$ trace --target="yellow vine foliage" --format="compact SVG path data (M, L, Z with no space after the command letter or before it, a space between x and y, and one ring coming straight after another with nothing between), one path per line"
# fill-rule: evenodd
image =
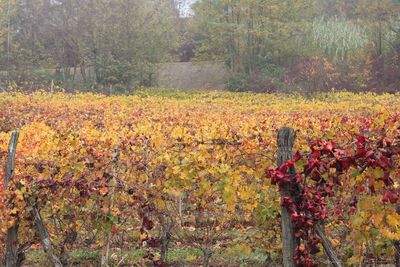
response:
M274 221L274 227L280 223L276 215L280 208L277 188L270 185L264 175L265 168L275 166L277 149L276 140L277 130L284 125L298 130L295 150L306 152L310 141L318 139L331 139L340 144L347 144L352 141L353 134L367 131L371 132L384 128L389 136L394 135L399 126L398 113L400 106L400 96L387 94L377 95L370 93L359 94L347 93L320 94L310 98L294 95L237 93L218 92L172 93L158 93L155 89L128 96L107 96L88 93L67 94L63 93L0 93L0 163L5 162L7 146L11 130L19 128L21 133L17 154L16 178L28 176L38 180L51 178L59 182L68 174L72 174L74 180L84 177L91 182L111 171L111 157L114 145L119 145L121 149L117 169L117 178L129 185L149 185L161 194L172 199L183 199L198 210L207 210L212 214L211 219L219 222L222 228L232 226L233 221L242 226L262 222ZM66 226L88 233L95 229L102 212L110 212L116 219L115 224L121 223L124 229L132 229L131 234L137 236L137 217L129 194L123 193L114 196L115 208L109 211L104 203L99 206L95 199L90 199L78 213L70 200L79 201L78 192L60 196L49 191L46 196L49 202L44 209L45 214L58 214L62 219L73 213L76 217ZM359 216L348 221L344 218L342 223L356 227L369 227L373 224L381 230L377 238L399 239L399 215L390 212L381 218L379 214L385 208L375 196L365 196L367 202L374 203L374 210L365 208ZM1 208L8 209L9 217L0 218L0 228L2 233L9 227L12 216L26 209L22 204ZM348 197L357 183L363 184L369 178L365 175L357 180L345 180L339 196ZM165 198L159 197L156 201L157 209L172 212ZM58 225L49 221L49 232L56 232ZM102 189L101 194L107 196L108 190ZM354 238L363 239L354 232ZM23 196L28 192L15 192ZM4 177L1 169L0 177Z

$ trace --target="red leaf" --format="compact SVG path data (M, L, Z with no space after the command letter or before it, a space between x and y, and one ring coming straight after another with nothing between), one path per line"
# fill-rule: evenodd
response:
M111 230L112 234L114 235L118 233L118 227L116 225L112 225Z
M393 204L397 202L398 200L398 195L396 191L392 190L385 190L383 196L382 201L385 203L389 202Z
M327 142L325 146L325 149L331 152L332 152L335 146L334 142L330 140L330 141Z
M360 134L359 134L357 135L356 136L357 142L361 144L364 144L366 142L367 138L364 136Z
M294 167L295 166L295 162L292 160L286 160L286 163L289 168Z
M302 160L302 156L299 151L297 151L294 156L294 161L296 162L300 160L301 158Z

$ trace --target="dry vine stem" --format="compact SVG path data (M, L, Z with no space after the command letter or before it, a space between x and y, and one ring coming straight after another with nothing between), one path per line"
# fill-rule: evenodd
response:
M38 207L33 207L33 212L35 223L36 229L39 235L42 247L55 267L61 267L63 266L60 260L56 254L54 249L51 243L51 241L40 214L38 209L36 208Z

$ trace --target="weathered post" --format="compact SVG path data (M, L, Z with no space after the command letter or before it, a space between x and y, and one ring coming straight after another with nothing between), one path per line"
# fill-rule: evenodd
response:
M111 213L114 203L113 204L114 199L114 195L116 183L117 171L117 165L119 154L119 148L117 144L114 148L112 155L112 177L110 182L109 199L108 216L111 216ZM105 246L104 244L101 260L101 266L108 266L110 247L112 234L111 229L107 234L106 232L105 241Z
M6 267L15 267L20 264L19 259L19 253L23 253L23 249L18 252L18 223L14 224L7 232L6 251ZM41 242L44 249L49 256L53 263L57 267L63 267L58 258L55 254L50 241L48 234L40 216L39 212L35 206L33 209L35 220L35 224L40 237ZM4 172L5 172L5 189L13 178L15 171L15 161L16 151L19 135L19 131L15 129L12 133L8 148L7 159Z
M6 250L6 267L14 267L18 266L18 222L7 231ZM7 159L4 170L5 176L5 188L7 188L8 184L12 179L14 175L15 171L15 161L16 151L19 135L19 131L15 129L12 133L8 148Z
M283 261L283 267L294 267L295 265L293 259L295 255L295 250L299 243L299 239L294 236L294 229L290 211L286 208L282 206L281 213L282 243ZM277 163L278 167L284 164L286 160L290 160L293 159L293 155L292 150L296 137L296 133L294 129L286 127L282 127L278 132L277 140L278 146L278 158ZM293 198L292 192L295 188L291 185L286 185L281 192L281 197L288 196ZM296 169L292 168L288 171L294 175Z
M296 248L299 244L299 239L294 236L294 229L291 217L290 210L282 206L281 213L282 239L283 262L283 266L295 266L293 259ZM296 137L296 133L294 129L286 127L282 127L278 132L277 143L278 141L278 167L284 164L286 160L291 160L293 156L292 148ZM338 267L342 266L341 262L333 248L332 244L326 236L321 225L317 224L315 227L315 231L319 236L325 252L333 266ZM294 200L296 192L301 189L293 183L285 186L281 192L281 196L288 196ZM289 169L289 173L295 174L295 169L293 168Z

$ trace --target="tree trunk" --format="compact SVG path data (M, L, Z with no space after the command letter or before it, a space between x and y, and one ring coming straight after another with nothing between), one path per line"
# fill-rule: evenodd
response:
M295 251L299 243L299 239L294 236L294 229L290 211L286 208L282 206L281 213L282 242L283 262L283 267L294 267L295 265L293 259L295 255ZM277 139L278 145L278 159L277 163L279 167L286 162L285 161L293 158L292 154L292 150L294 142L296 137L296 133L294 129L286 127L284 127L279 130ZM283 188L281 192L281 197L288 196L294 198L292 193L295 189L292 184ZM294 175L296 169L292 168L288 171Z
M86 69L85 63L83 61L80 66L80 71L81 77L83 82L87 82Z

